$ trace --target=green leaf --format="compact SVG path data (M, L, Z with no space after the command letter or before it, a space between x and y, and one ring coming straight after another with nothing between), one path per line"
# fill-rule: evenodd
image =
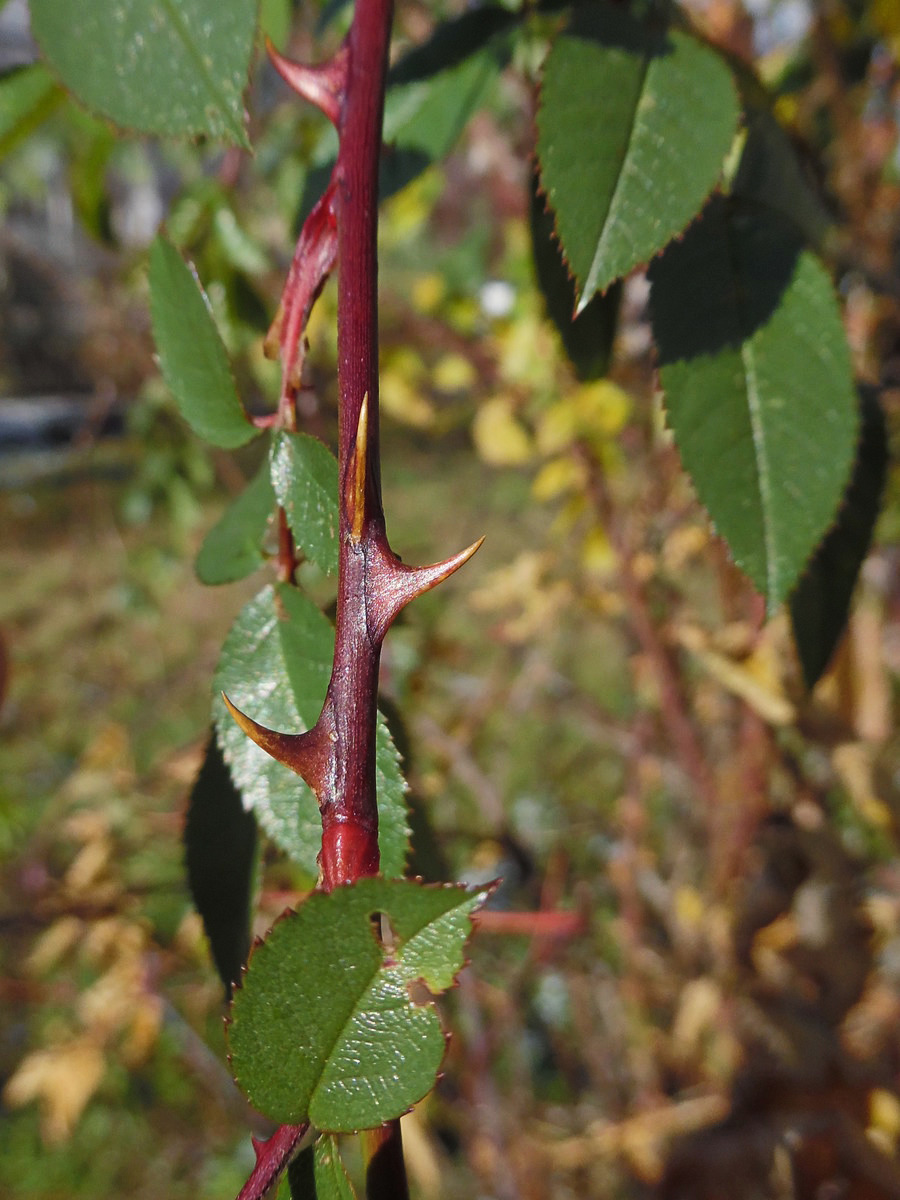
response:
M336 1138L330 1135L323 1135L315 1144L314 1168L316 1196L317 1200L355 1200L355 1192L341 1158Z
M317 439L305 434L280 433L273 442L271 453L271 479L277 501L283 508L296 543L312 561L329 574L336 573L338 562L338 472L335 458L325 445Z
M196 907L201 916L216 967L230 998L232 983L238 979L250 946L250 902L256 852L256 824L252 814L245 811L213 735L209 741L204 760L191 792L184 834L188 883Z
M576 317L576 286L566 267L554 234L554 219L538 190L537 175L532 178L530 213L532 249L537 279L544 297L547 313L560 335L565 350L579 378L586 381L600 378L608 372L622 295L622 284L614 284L603 295L595 295Z
M39 63L10 71L0 79L0 154L5 154L21 137L25 136L50 114L63 97L63 93L45 67Z
M732 194L770 209L791 221L812 245L821 245L830 223L830 218L821 200L804 174L796 153L787 135L771 113L763 109L755 108L747 110L746 125L746 139L735 178L731 187Z
M298 776L265 753L240 730L226 710L220 694L223 690L237 707L263 725L283 732L301 732L311 727L318 718L330 678L334 635L330 623L309 598L292 586L266 587L243 608L226 638L214 678L213 712L219 744L246 806L252 808L267 834L313 876L317 873L316 859L321 843L321 826L317 805L309 788ZM376 771L381 869L386 876L402 875L409 836L405 802L405 785L389 733L380 718L377 732Z
M401 190L434 162L443 159L451 150L474 112L484 106L508 56L507 42L500 32L485 48L459 63L429 78L389 88L386 97L383 137L385 144L379 167L379 199L383 202ZM305 216L328 185L334 160L313 168L307 175L300 215Z
M208 301L195 274L171 243L159 235L151 247L149 265L150 303L153 331L164 379L178 402L182 416L196 433L214 445L228 449L237 448L260 433L249 421L238 397L225 348L214 323Z
M521 19L519 14L500 6L488 4L468 11L441 23L424 43L412 49L397 61L389 72L388 86L393 87L428 79L441 72L457 66L491 42L497 34L507 31Z
M80 0L76 8L58 0L30 0L32 31L46 57L63 82L87 107L125 127L147 133L182 136L210 135L250 148L244 128L243 92L247 82L256 22L257 0Z
M737 562L766 597L770 613L780 605L833 519L851 469L857 430L855 393L850 357L831 280L816 256L804 250L795 227L774 215L720 197L712 201L703 217L649 269L651 314L669 420L685 466L702 501Z
M434 887L409 881L368 878L329 893L312 893L297 911L280 920L253 953L242 986L232 1004L229 1034L232 1069L255 1108L276 1121L290 1124L308 1119L325 1132L340 1132L375 1127L404 1113L432 1087L445 1051L445 1037L432 1003L415 1003L410 990L423 982L433 995L449 988L464 963L463 949L471 930L471 914L485 899L489 891L472 892L460 887ZM371 920L376 913L389 916L392 945L380 945Z
M876 395L867 388L861 395L861 435L853 472L836 523L818 548L790 599L790 611L795 640L807 688L812 688L826 669L845 628L853 590L868 549L879 511L888 465L887 433L884 416Z
M195 567L199 580L208 585L220 585L240 580L259 568L265 560L262 546L276 503L270 477L269 464L267 459L246 488L227 507L217 523L207 533L196 559Z
M537 148L543 188L554 212L565 257L578 282L582 309L594 294L654 256L691 221L718 180L740 118L737 94L729 69L715 53L678 29L661 34L620 9L602 3L577 12L567 30L555 42L545 63L537 123Z

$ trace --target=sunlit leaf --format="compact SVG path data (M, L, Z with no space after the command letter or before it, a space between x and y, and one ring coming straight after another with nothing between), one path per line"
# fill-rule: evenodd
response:
M782 602L834 518L850 472L857 433L856 401L849 353L831 280L818 259L803 248L794 226L776 216L717 197L700 220L651 267L651 314L669 420L684 464L719 533L725 538L735 559L766 597L770 613Z
M328 573L336 573L338 558L338 472L335 458L325 445L317 439L305 434L280 433L274 440L271 453L271 479L278 502L283 508L296 543L310 559Z
M32 30L45 56L64 83L87 107L125 127L148 133L187 136L205 134L249 147L244 125L243 93L247 83L257 15L257 0L79 0L76 17L72 5L58 0L30 0Z
M719 178L740 117L733 78L721 57L680 30L659 31L630 15L625 9L601 3L577 10L568 28L556 40L545 63L537 123L541 185L554 212L565 257L578 282L582 309L594 295L654 256L693 218Z
M200 580L208 585L217 585L237 581L252 573L266 560L261 547L276 503L270 477L269 462L265 461L251 482L227 507L217 523L207 533L196 559L196 571Z
M330 893L312 893L297 910L279 922L253 954L241 990L235 994L229 1029L232 1069L255 1108L281 1124L309 1119L321 1130L335 1132L374 1127L403 1113L432 1087L444 1054L446 1040L436 1013L421 984L434 995L450 987L464 962L464 945L471 931L471 915L488 894L457 887L435 887L409 881L368 878ZM390 945L380 945L372 921L374 914L386 914L390 922Z
M208 301L195 275L172 244L160 235L151 246L149 272L151 318L163 376L178 403L182 415L194 431L213 444L225 448L235 448L252 439L259 432L249 421L237 394L226 351L212 317Z

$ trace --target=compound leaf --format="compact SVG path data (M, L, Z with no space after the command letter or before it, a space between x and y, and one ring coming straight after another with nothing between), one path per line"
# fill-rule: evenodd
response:
M182 416L196 433L214 445L228 449L236 448L255 437L259 432L249 421L237 394L226 351L212 317L209 303L195 274L171 243L160 235L151 246L149 264L150 306L154 336L164 379L178 402Z
M580 287L580 309L612 282L653 257L694 217L717 182L737 128L740 111L736 89L729 69L717 54L680 30L657 31L619 8L600 3L578 11L563 34L556 39L545 63L537 122L537 147L543 191L556 215L558 233L567 262Z
M208 532L198 553L195 565L198 578L207 585L218 585L237 581L251 574L266 560L262 546L276 503L270 477L269 464L266 460L248 485L226 508L219 520Z
M280 433L273 443L271 454L271 478L277 500L284 510L295 541L308 557L326 572L332 574L337 571L338 555L338 472L335 458L325 445L314 437L300 433Z
M464 964L464 945L471 931L471 916L490 891L473 892L457 886L434 887L410 881L367 878L329 893L313 892L296 911L279 921L253 953L241 988L232 1004L229 1038L233 1071L254 1106L275 1121L293 1124L308 1119L325 1132L340 1132L375 1127L404 1113L432 1087L445 1051L445 1036L431 1001L415 1003L410 990L423 983L432 994L447 990ZM382 945L371 919L380 914L389 917L390 944Z
M299 777L260 749L240 730L226 710L220 694L224 691L237 707L265 726L288 733L309 729L318 718L330 675L334 635L329 621L309 598L292 586L266 587L242 609L224 642L214 680L213 712L219 744L246 807L251 808L268 834L313 876L317 873L316 859L321 843L321 825L316 802L309 788ZM405 802L405 784L400 772L398 757L383 720L379 719L376 752L376 775L381 863L384 875L402 875L409 836Z
M850 472L857 434L857 409L850 357L831 280L818 259L803 247L796 227L776 214L715 197L701 220L651 265L651 316L670 424L684 464L717 529L727 542L735 560L765 595L770 613L781 604L834 518Z
M85 106L125 127L146 133L181 136L211 135L250 148L244 127L243 91L247 83L257 16L257 0L80 0L75 14L72 5L58 0L30 0L32 30L46 58L67 86Z

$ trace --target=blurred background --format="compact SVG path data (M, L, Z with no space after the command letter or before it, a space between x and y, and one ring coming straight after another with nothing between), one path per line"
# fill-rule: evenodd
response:
M826 677L806 694L783 614L771 621L708 527L666 432L645 315L646 281L627 282L608 375L578 381L535 285L530 165L536 73L544 48L539 29L523 42L450 153L385 202L380 252L384 490L390 539L407 562L431 562L486 534L485 546L458 578L408 609L386 643L382 684L395 735L405 754L416 833L412 869L428 878L505 881L472 949L473 966L442 1006L454 1034L439 1087L404 1123L413 1194L426 1200L598 1197L900 1197L900 744L893 719L900 671L900 491L893 467L848 632ZM290 257L304 189L328 141L320 119L292 99L259 53L248 103L255 154L116 136L41 73L23 72L35 59L24 2L0 4L0 1180L7 1200L228 1200L253 1165L249 1131L264 1132L231 1082L225 1058L222 992L185 885L182 836L186 799L208 736L211 677L224 633L261 578L212 590L196 581L192 562L205 534L257 466L253 456L204 448L180 421L153 365L144 254L161 220L198 266L250 408L271 407L279 371L261 352ZM878 389L892 447L900 435L900 7L892 0L698 0L684 6L711 40L758 65L832 227L827 243L859 377ZM262 0L262 27L297 58L318 58L340 38L346 7ZM336 301L331 283L313 313L305 428L334 444ZM312 882L266 850L255 925L259 932ZM417 44L454 5L404 0L397 14L397 46Z

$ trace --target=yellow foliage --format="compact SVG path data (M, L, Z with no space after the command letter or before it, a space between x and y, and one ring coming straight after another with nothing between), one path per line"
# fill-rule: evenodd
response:
M500 327L495 335L498 346L498 369L503 380L510 385L526 388L531 392L552 388L555 381L556 362L554 346L548 326L537 314L523 316Z
M595 526L586 535L582 545L581 560L585 570L594 575L602 577L610 575L617 569L617 557L605 531L600 526Z
M876 1088L869 1095L869 1125L867 1135L878 1134L887 1144L888 1153L893 1153L900 1138L900 1100L894 1093L882 1088Z
M514 466L526 464L533 456L533 447L529 433L515 415L512 402L506 397L498 396L482 404L476 413L473 423L472 434L477 451L484 461L495 466Z
M401 349L392 354L380 378L380 397L383 410L397 421L414 428L426 429L433 426L436 416L434 407L416 382L425 378L425 368L421 359L413 350Z
M36 1099L41 1107L41 1134L48 1145L58 1145L70 1136L85 1107L101 1082L105 1068L105 1059L101 1048L92 1038L83 1036L63 1044L33 1052L25 1057L7 1083L3 1093L4 1100L10 1107L21 1107Z
M556 401L542 412L537 424L536 438L539 451L548 454L556 453L578 440L583 440L598 447L622 430L631 412L631 401L627 392L610 380L601 380L584 386Z
M435 364L432 375L432 381L435 387L444 392L450 393L467 390L473 387L478 377L477 371L469 359L460 354L449 353L442 356Z
M585 480L585 471L583 465L572 457L562 456L550 460L541 467L532 484L532 495L540 502L547 502L583 487Z
M411 292L411 301L415 310L426 315L432 315L439 309L446 296L446 284L443 276L435 271L418 275L413 282Z

